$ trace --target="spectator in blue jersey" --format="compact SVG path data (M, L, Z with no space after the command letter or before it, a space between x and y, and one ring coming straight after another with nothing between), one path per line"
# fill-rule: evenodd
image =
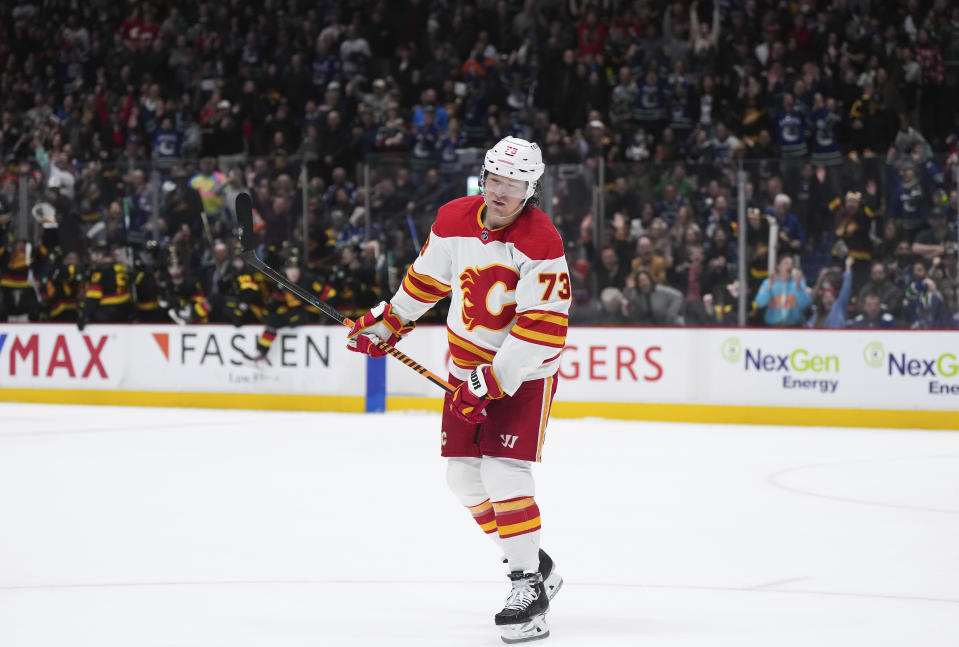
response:
M426 121L426 112L431 108L433 112L433 123L440 133L445 132L448 126L449 116L447 112L443 106L437 104L437 95L435 89L428 88L422 91L420 104L415 107L413 112L412 125L416 127L422 126Z
M315 90L325 90L330 83L340 78L342 67L342 63L334 48L336 40L331 36L317 38L312 66L313 73L312 79Z
M867 294L864 299L861 305L862 313L856 316L853 320L849 322L848 327L853 328L893 328L897 327L894 317L889 313L882 311L879 294Z
M813 110L810 116L811 124L813 131L811 163L817 167L824 167L826 171L825 184L830 195L838 194L840 188L840 167L842 163L842 155L840 151L840 130L842 118L838 111L836 99L832 97L823 99L822 94L816 93L814 100Z
M173 119L167 116L162 119L160 124L160 128L153 132L153 139L152 144L154 157L161 166L171 164L181 156L183 138L182 134L174 128Z
M638 80L638 93L635 113L635 119L645 131L658 133L662 130L666 117L666 103L667 93L665 84L659 77L654 68L650 68L642 79Z
M799 183L802 163L808 152L806 141L808 136L808 128L805 114L795 104L795 100L792 94L787 93L782 96L782 109L777 116L776 121L777 139L781 160L781 166L784 184L788 192L795 193Z
M810 328L846 328L847 314L852 288L852 265L854 260L851 256L847 256L840 290L837 295L835 286L827 280L821 281L816 291L817 295L813 308L813 313L805 325ZM824 273L824 278L828 279L829 273L827 269Z
M779 230L778 236L779 240L778 250L780 254L793 254L801 251L806 241L806 237L798 218L790 211L791 203L790 197L782 192L775 196L772 209L766 212L775 218L778 224Z
M786 254L780 257L776 266L776 271L763 281L755 299L757 306L765 309L764 320L768 326L799 326L803 321L803 314L812 302L809 289L800 270L794 267L794 261L791 255Z
M915 168L910 160L902 163L898 171L893 164L887 163L886 168L887 184L889 188L888 209L888 216L898 221L901 234L903 239L910 243L914 241L918 233L924 228L928 212L927 200ZM890 158L894 155L891 149Z
M415 184L421 184L426 170L435 166L438 158L441 133L435 122L436 110L434 106L428 104L423 110L421 123L414 128L411 166Z

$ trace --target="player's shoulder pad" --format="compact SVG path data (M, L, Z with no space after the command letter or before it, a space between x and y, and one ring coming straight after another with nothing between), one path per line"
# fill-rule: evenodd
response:
M517 221L509 227L504 242L513 243L516 249L532 260L544 260L564 257L565 253L562 238L547 214L538 208L532 206L527 208Z
M474 195L455 199L445 204L438 209L436 219L431 229L434 234L441 237L474 236L478 234L477 213L484 203L483 195Z

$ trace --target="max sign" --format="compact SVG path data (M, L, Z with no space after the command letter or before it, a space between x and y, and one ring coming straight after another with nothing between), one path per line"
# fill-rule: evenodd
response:
M85 334L79 337L83 342L78 344L76 336L70 335L71 344L64 334L55 335L53 346L48 346L49 337L44 338L45 343L41 346L39 334L11 335L7 333L0 333L0 357L7 346L9 348L6 374L14 378L18 373L44 377L61 376L85 379L92 377L104 379L109 378L101 359L101 355L108 340L108 336L102 335L96 337Z

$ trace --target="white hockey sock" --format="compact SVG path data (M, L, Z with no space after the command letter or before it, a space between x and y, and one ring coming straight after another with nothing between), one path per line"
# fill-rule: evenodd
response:
M508 560L510 571L534 571L538 570L541 526L539 509L533 497L522 497L505 501L493 502L498 532L502 546Z
M511 572L516 571L530 572L537 571L539 567L540 530L512 537L500 538L500 542L508 561L508 565Z

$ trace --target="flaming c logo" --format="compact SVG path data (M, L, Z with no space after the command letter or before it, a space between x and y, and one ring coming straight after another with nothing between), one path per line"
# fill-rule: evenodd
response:
M474 267L466 268L459 277L463 298L462 319L467 329L471 331L479 326L491 330L500 330L509 326L515 316L516 305L513 293L519 279L518 273L511 268L501 265L493 265L482 268Z

